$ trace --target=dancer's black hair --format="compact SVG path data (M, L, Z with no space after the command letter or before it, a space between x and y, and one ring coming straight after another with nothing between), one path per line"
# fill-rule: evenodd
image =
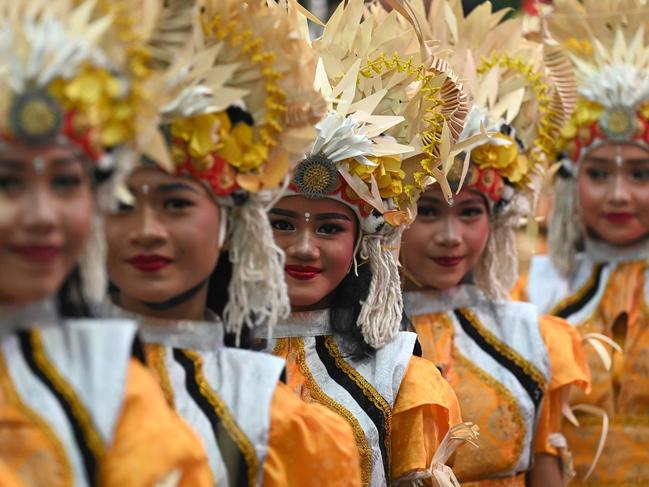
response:
M361 311L362 303L368 297L372 274L368 264L358 266L358 276L352 269L333 292L331 297L330 320L333 331L337 334L346 337L351 345L350 350L352 354L357 357L374 355L375 349L366 343L358 326L357 321Z
M75 266L73 270L68 276L59 290L57 294L57 299L58 311L61 317L66 318L80 318L93 317L90 307L83 297L81 277L79 267Z
M222 251L216 267L209 277L207 299L206 307L222 318L224 310L229 298L229 293L228 289L232 276L232 265L227 251ZM238 347L246 349L251 348L252 340L250 329L245 325L241 331ZM237 346L235 333L225 333L225 345L231 347Z

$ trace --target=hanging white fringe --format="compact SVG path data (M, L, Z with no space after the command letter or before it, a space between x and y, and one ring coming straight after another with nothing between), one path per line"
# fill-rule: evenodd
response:
M360 257L369 263L372 275L368 296L363 303L357 322L366 343L375 348L379 348L391 340L399 332L403 310L403 303L397 259L391 249L393 245L400 237L400 232L394 232L391 236L379 235L366 235L362 238L360 250Z
M527 213L527 207L524 200L516 196L507 206L502 214L496 214L491 220L489 234L485 248L475 267L474 274L475 283L490 299L508 299L510 291L518 277L518 251L515 232L515 228L523 214Z
M553 208L549 218L548 231L548 252L550 259L559 272L565 276L571 275L575 268L576 250L577 244L582 237L579 226L575 219L575 214L577 198L577 186L574 178L565 178L557 176L553 186Z
M97 210L93 217L89 236L81 256L79 264L82 286L83 297L90 306L94 306L100 304L104 299L106 293L108 281L106 270L106 257L107 247L104 229L104 223L102 214Z
M244 324L250 327L264 325L268 327L269 334L278 319L287 317L290 312L290 303L284 276L284 268L285 256L282 250L275 244L271 226L266 214L268 205L273 203L270 195L251 195L249 200L241 206L232 208L230 222L231 227L230 242L230 260L232 264L232 276L228 293L228 302L224 310L224 321L228 330L237 334L237 340Z
M106 267L107 244L104 229L104 213L114 211L120 198L120 191L123 192L124 182L135 164L136 154L128 149L119 149L98 162L105 169L111 169L112 173L110 178L97 187L95 194L96 206L92 220L90 233L79 262L82 285L82 293L85 300L91 307L98 305L104 301L107 290L108 282Z

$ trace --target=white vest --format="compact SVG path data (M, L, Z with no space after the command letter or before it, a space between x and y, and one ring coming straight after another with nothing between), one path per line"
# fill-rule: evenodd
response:
M528 470L531 466L533 439L545 390L550 379L550 367L548 354L539 327L539 316L535 306L528 303L489 300L476 286L463 285L443 291L417 291L404 293L404 307L409 318L432 313L446 313L453 326L455 346L462 355L507 389L516 400L525 423L526 431L522 452L511 471L498 473L503 476L511 476ZM507 350L513 351L518 357L512 358ZM464 420L471 421L471 417Z
M44 421L60 441L71 467L75 486L89 486L95 483L104 451L111 445L121 412L136 325L129 319L59 319L51 300L13 312L0 309L0 328L2 332L0 348L8 376L21 401Z
M272 399L284 367L284 361L267 354L225 347L223 343L224 335L224 325L216 315L209 314L206 321L187 321L155 320L138 316L140 334L144 343L163 346L163 372L169 379L175 409L199 436L202 440L216 484L220 487L235 487L241 485L250 485L249 481L252 476L256 485L262 486L264 464L268 455ZM122 309L114 312L126 314Z
M371 452L371 486L386 486L389 482L389 464L390 434L389 425L399 389L412 355L417 335L407 332L401 332L390 342L378 350L370 357L357 357L350 355L350 345L344 336L334 334L329 323L329 309L309 312L293 313L286 321L278 323L273 329L273 340L269 340L268 351L272 351L278 339L300 337L304 344L304 353L305 364L320 390L326 396L325 401L332 401L352 415L361 428ZM259 330L256 337L265 338L265 331Z

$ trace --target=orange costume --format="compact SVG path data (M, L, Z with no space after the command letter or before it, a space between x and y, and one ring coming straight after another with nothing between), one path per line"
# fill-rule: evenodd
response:
M410 221L417 199L438 169L440 140L454 141L466 111L466 99L455 75L421 54L427 52L410 25L394 11L380 16L364 7L363 0L342 1L328 22L322 37L312 42L318 59L315 82L327 103L327 113L315 126L318 137L294 170L285 197L296 196L332 200L353 210L358 225L355 253L369 279L356 285L367 296L350 298L358 309L349 314L349 328L359 329L359 337L337 332L329 316L340 303L334 298L330 309L296 313L280 322L270 334L261 331L256 338L273 337L267 349L287 360L288 384L306 401L322 404L345 419L353 428L360 457L363 486L377 487L409 480L428 484L443 476L448 483L453 473L444 465L445 447L436 458L435 454L450 428L460 421L459 405L452 390L432 364L414 355L416 335L400 331L403 307L395 248L402 228ZM366 353L357 352L358 344L370 350ZM343 292L342 278L334 292Z
M525 473L530 467L533 452L558 455L562 396L569 385L588 386L588 372L578 337L569 325L555 318L538 316L534 307L523 303L490 301L476 286L464 285L443 291L418 291L405 293L406 309L421 342L424 358L431 360L443 373L456 392L465 419L479 426L478 450L467 444L458 449L453 468L463 485L497 486L525 486Z
M305 402L321 404L346 420L353 429L358 447L363 485L377 486L417 478L425 479L435 453L450 427L461 421L459 407L454 392L431 363L412 354L416 339L413 333L401 332L390 342L370 355L360 357L351 352L345 338L332 333L328 323L329 310L296 313L284 323L278 324L274 333L277 338L269 345L274 354L287 359L287 383Z
M518 297L528 299L545 312L564 318L591 344L585 347L593 379L592 392L588 394L579 393L571 395L571 403L595 406L598 410L576 412L580 427L566 423L564 429L572 450L576 469L580 478L586 474L598 450L603 428L601 414L605 413L611 421L604 448L590 479L594 485L616 485L623 478L627 485L645 485L649 480L649 467L646 462L646 454L649 448L649 395L647 391L649 362L646 352L649 348L649 309L646 304L649 293L647 269L646 250L634 249L624 255L618 250L599 245L589 245L586 252L577 256L577 268L571 279L562 278L546 256L534 257L527 280L520 283ZM612 367L607 368L596 350L603 346L612 356ZM591 334L603 334L620 346L621 352Z
M206 456L197 437L168 407L158 386L142 364L130 357L136 328L131 321L82 319L60 321L56 316L50 301L12 312L4 309L1 323L5 334L0 345L0 460L27 486L77 486L92 485L149 487L159 485L212 486ZM33 323L50 324L32 329Z
M344 420L323 407L304 403L284 384L278 382L284 368L284 362L267 354L224 347L223 342L224 326L216 316L210 315L210 321L202 322L149 321L142 317L138 318L143 339L145 360L156 375L168 401L200 437L209 458L214 483L219 486L266 486L309 485L316 481L328 486L354 487L360 485L358 453L351 429Z
M649 9L643 2L631 0L583 1L563 0L557 3L548 24L551 34L571 52L580 94L574 114L564 125L557 142L561 167L554 179L554 203L548 226L548 255L533 258L527 278L520 281L516 295L537 305L540 311L566 319L583 338L593 378L592 393L571 395L570 402L580 426L566 423L564 428L571 447L578 476L576 485L615 486L649 486L649 466L647 462L649 446L649 326L647 264L647 238L624 247L615 247L585 230L580 217L586 209L580 206L577 180L585 166L582 161L593 151L605 144L634 145L649 151L648 111L649 61L645 28L649 19ZM624 160L619 154L607 164L620 170L633 162Z
M525 476L533 467L534 453L562 456L564 484L572 473L561 427L562 398L572 384L587 389L589 376L578 335L562 320L541 316L533 305L508 301L508 293L517 278L515 230L534 199L536 171L550 161L553 139L558 133L556 122L569 118L575 93L567 60L557 49L524 38L522 20L515 18L503 20L507 10L494 11L487 1L465 16L461 2L454 0L432 0L427 11L421 1L414 10L420 17L424 38L441 40L445 58L456 71L462 72L474 103L459 138L460 156L447 176L453 190L480 195L484 201L490 227L476 263L457 285L442 289L416 289L416 269L410 269L404 252L404 271L411 291L404 294L405 310L421 343L423 354L439 368L458 396L464 419L479 426L478 449L463 444L455 456L454 470L464 486L525 486ZM449 220L445 244L448 254L463 255L462 236L455 227L466 224ZM467 235L477 239L481 230L466 222ZM490 138L479 138L486 131ZM406 234L402 246L408 246Z

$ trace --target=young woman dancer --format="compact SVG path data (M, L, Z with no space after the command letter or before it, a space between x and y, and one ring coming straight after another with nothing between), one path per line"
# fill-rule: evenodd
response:
M593 377L593 391L590 395L578 394L571 398L579 423L578 427L566 423L566 435L571 445L579 478L586 485L643 485L649 483L649 467L646 461L646 451L649 444L649 397L646 386L649 375L647 352L649 333L647 258L649 250L649 129L649 80L645 29L649 18L649 9L639 1L585 2L558 2L549 24L553 35L569 49L578 75L579 97L574 115L563 127L559 141L561 167L554 181L554 207L549 220L548 255L533 258L527 281L522 281L519 296L536 304L540 310L568 320L588 343L585 347ZM594 455L599 459L594 469L590 468Z
M426 38L444 38L443 47L452 47L457 56L448 59L452 66L464 67L468 87L475 101L460 139L486 130L491 136L467 150L468 173L460 161L448 176L454 191L452 206L447 204L439 187L430 188L419 198L416 221L403 234L401 255L405 280L404 306L422 345L423 355L437 365L456 392L465 418L481 427L477 450L465 445L456 454L454 469L463 486L535 486L562 485L562 472L557 457L565 447L560 428L562 397L572 383L587 388L588 374L578 338L568 324L554 318L541 316L533 305L508 301L508 293L516 278L515 228L533 201L533 179L537 166L544 164L557 130L555 123L570 114L558 95L571 99L569 91L558 92L565 87L560 56L552 59L542 45L526 42L522 37L520 20L501 21L506 11L492 13L490 4L481 5L465 18L459 2L433 1L426 24L422 21ZM570 464L563 464L563 475L569 481ZM418 15L425 15L421 4Z
M346 420L353 428L360 456L363 485L377 486L417 481L429 483L443 474L443 453L435 455L450 427L459 422L460 416L455 396L432 364L416 356L416 335L399 331L402 323L402 304L396 256L400 231L411 218L411 209L429 174L440 174L436 167L441 133L448 135L449 124L461 124L465 106L462 93L449 73L427 71L418 50L407 51L416 39L414 31L400 27L394 12L382 24L370 14L361 22L363 1L342 3L326 25L324 36L313 44L319 56L316 84L328 102L328 113L316 126L318 138L305 159L297 165L287 192L268 212L276 241L286 254L285 274L293 313L275 327L268 349L287 360L287 382L306 402L323 404ZM263 330L256 336L266 338Z
M0 3L2 39L0 43L0 89L2 102L0 129L0 296L0 460L4 468L2 486L8 471L25 486L147 486L156 485L209 486L209 468L199 440L168 406L155 381L142 364L131 358L136 328L132 321L91 318L89 310L91 300L101 298L104 260L101 256L100 208L113 197L109 173L119 173L126 152L118 147L127 141L132 118L131 91L113 88L134 86L134 81L116 70L127 65L107 56L100 39L109 37L123 18L95 16L94 3L82 3L74 9L67 1Z
M214 482L219 486L272 486L303 485L358 486L360 481L358 455L349 425L325 408L302 403L286 385L279 383L285 362L266 354L224 347L226 328L238 335L244 326L271 325L289 308L282 273L283 255L274 243L265 211L304 141L310 141L319 98L311 88L314 66L309 45L292 34L300 28L299 12L281 2L216 0L205 3L197 22L201 29L192 36L197 39L195 60L181 59L191 67L184 70L172 66L158 86L174 87L168 80L180 81L179 71L188 77L170 91L157 93L163 142L169 145L142 163L126 180L134 202L119 209L107 222L109 275L116 289L113 297L121 312L134 314L140 323L146 361L157 376L169 402L199 434L209 456ZM222 318L206 307L209 279L222 290L221 301L227 301ZM228 287L222 282L229 278L216 266L226 245L231 259L232 274Z

